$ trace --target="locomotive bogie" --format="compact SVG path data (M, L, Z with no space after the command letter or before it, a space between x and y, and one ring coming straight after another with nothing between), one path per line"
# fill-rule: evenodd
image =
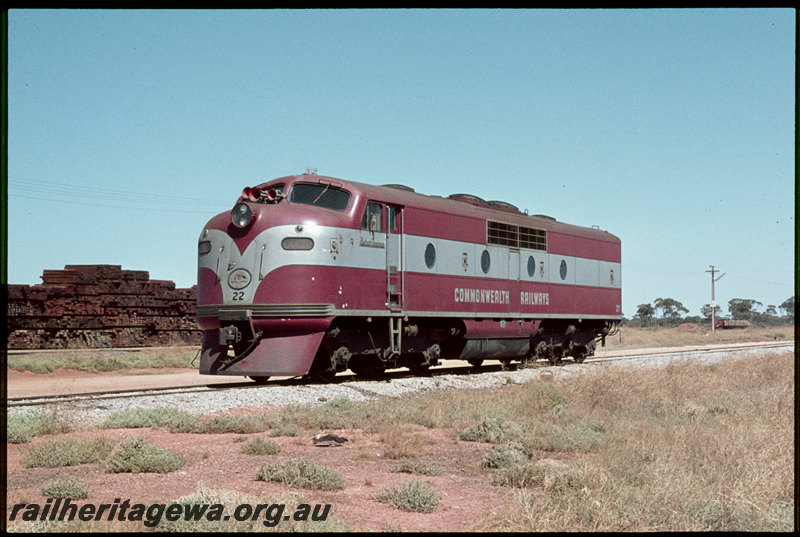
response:
M198 247L198 325L205 331L200 373L256 377L311 375L325 380L346 368L368 376L392 367L406 367L419 374L447 357L475 362L492 358L501 360L543 358L555 362L570 355L579 361L593 353L596 341L607 335L621 317L620 240L607 232L562 224L550 218L531 217L507 207L426 196L395 187L379 187L309 175L282 178L244 191L232 212L213 217L202 232Z

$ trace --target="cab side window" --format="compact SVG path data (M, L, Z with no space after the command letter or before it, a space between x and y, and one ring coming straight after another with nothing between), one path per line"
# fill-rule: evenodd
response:
M387 205L387 224L389 232L399 232L398 227L397 208L393 206Z
M376 232L382 231L382 206L380 203L372 202L368 202L365 212L362 219L361 227L362 229Z

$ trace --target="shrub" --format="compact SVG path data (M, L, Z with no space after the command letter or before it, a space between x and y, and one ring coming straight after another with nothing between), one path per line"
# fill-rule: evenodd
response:
M355 403L347 397L343 396L339 396L332 399L327 402L322 406L334 409L345 410L351 410L355 407Z
M283 436L290 437L295 437L299 435L299 429L297 426L290 424L280 424L273 428L269 432L269 436L274 437L279 437Z
M79 439L67 437L63 437L47 441L30 448L23 461L23 467L46 467L50 468L97 462L107 457L114 447L113 441L100 437L88 439Z
M546 423L538 424L526 438L526 444L533 448L545 451L588 452L601 445L605 438L605 427L600 423L577 421L562 424L558 423Z
M43 496L53 498L84 499L88 497L89 485L78 481L73 476L65 480L52 480L47 482L40 487L41 492Z
M180 454L148 443L140 436L123 440L110 456L105 465L105 471L111 473L167 473L181 468L185 463L184 457Z
M466 441L480 442L499 443L508 440L514 440L519 438L522 433L522 427L517 423L501 417L487 417L479 424L460 433L459 438Z
M432 487L417 480L413 480L402 487L394 487L382 490L375 498L378 501L389 504L396 508L413 512L428 513L433 511L436 506L441 495Z
M489 468L506 468L527 460L528 456L526 448L518 443L512 443L507 445L495 446L489 454L484 458L482 465Z
M262 481L285 483L289 485L307 489L328 490L339 490L345 487L345 480L339 473L329 468L302 459L285 463L269 462L261 466L257 472L256 479Z
M158 407L154 408L136 408L124 410L111 414L102 425L105 428L151 428L162 427L174 432L189 432L198 427L199 418L187 412L167 407Z
M551 491L562 491L569 489L579 488L580 474L574 466L548 459L509 467L494 475L493 481L494 485L508 486L520 488L528 488L533 487Z
M544 382L532 383L530 388L538 410L547 410L566 405L567 399L563 392L553 383Z
M275 454L281 451L281 446L275 442L270 441L266 441L262 438L256 438L241 447L241 452L250 455L270 455Z
M120 411L113 414L102 424L104 428L136 428L159 427L174 433L217 434L235 433L244 434L263 432L267 430L274 424L275 418L268 414L236 415L219 415L208 418L203 418L190 413L172 408L159 407L155 408L138 408Z
M32 438L48 434L55 434L69 432L70 428L68 424L58 417L54 414L25 414L12 416L8 416L7 427L7 442L15 444L22 443L28 443Z

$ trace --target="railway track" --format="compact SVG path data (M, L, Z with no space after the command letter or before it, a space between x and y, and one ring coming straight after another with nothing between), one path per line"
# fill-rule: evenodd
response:
M199 386L162 386L155 388L128 390L123 389L42 396L8 398L5 405L10 409L21 409L48 406L91 406L108 407L113 401L120 402L127 399L166 400L171 396L190 398L236 390L240 391L297 390L324 393L337 386L367 395L381 392L371 388L375 383L384 384L411 381L415 379L442 379L449 376L464 377L498 374L513 375L520 371L536 372L545 369L558 370L562 368L589 367L609 362L652 360L650 361L669 361L681 358L718 360L724 355L748 353L759 353L767 351L783 352L795 349L792 341L721 345L710 347L688 347L606 352L588 359L581 364L576 364L571 360L565 360L561 365L553 366L545 361L522 364L512 364L506 367L495 361L476 368L461 361L448 361L434 368L425 376L416 376L404 369L390 370L380 379L362 379L349 372L337 375L333 383L317 384L303 378L287 378L271 380L264 386L236 377L229 383L202 384L202 379L198 379Z

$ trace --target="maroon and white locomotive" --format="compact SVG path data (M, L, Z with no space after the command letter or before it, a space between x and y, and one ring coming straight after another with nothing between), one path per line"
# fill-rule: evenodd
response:
M402 185L377 186L325 177L311 171L246 188L232 210L210 219L199 239L197 323L204 332L200 374L248 376L259 382L271 376L308 376L326 380L347 368L361 375L375 375L388 368L406 367L419 374L443 359L463 359L477 366L483 360L546 359L555 364L568 355L581 362L617 326L621 318L621 240L606 231L561 223L550 217L527 215L508 203L487 201L463 193L444 197L421 195Z

